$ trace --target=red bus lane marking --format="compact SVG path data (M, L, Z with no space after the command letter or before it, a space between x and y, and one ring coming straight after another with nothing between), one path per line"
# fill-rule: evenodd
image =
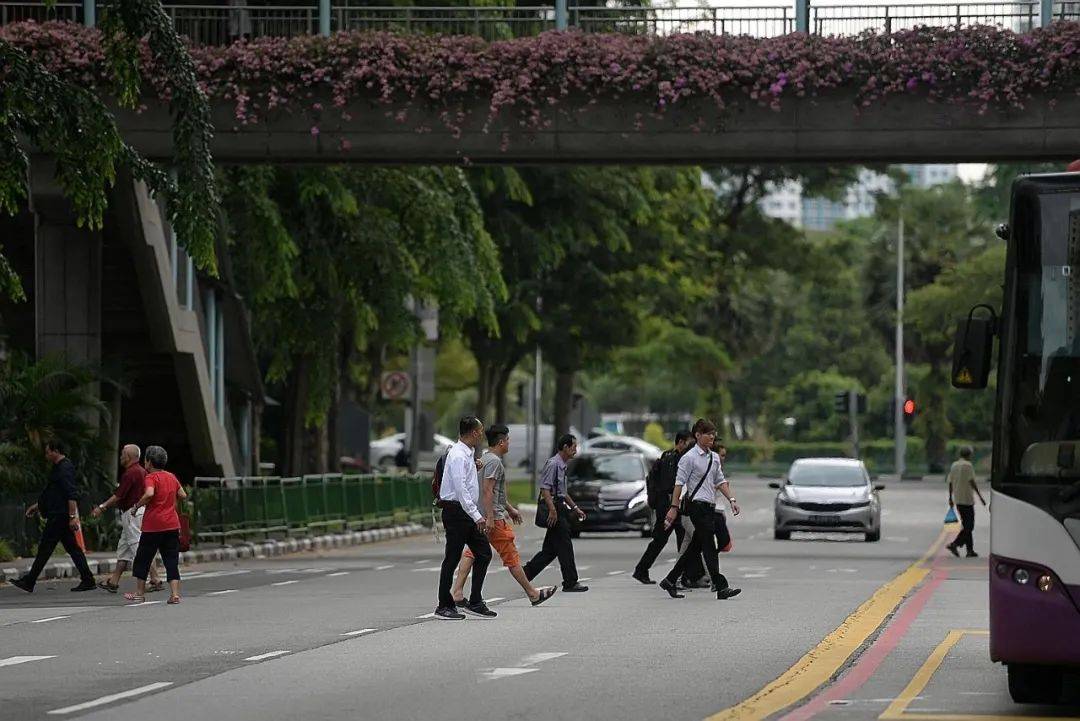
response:
M949 576L948 572L938 567L936 558L930 578L905 604L879 637L849 670L837 681L827 687L809 702L781 717L779 721L807 721L831 706L830 702L847 698L865 684L873 675L882 663L905 636L914 622L922 612L937 589Z

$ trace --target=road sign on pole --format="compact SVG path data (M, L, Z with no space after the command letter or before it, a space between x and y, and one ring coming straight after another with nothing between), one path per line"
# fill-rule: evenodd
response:
M383 399L395 401L407 400L411 397L412 383L410 375L404 371L386 371L381 374L380 383L381 394Z

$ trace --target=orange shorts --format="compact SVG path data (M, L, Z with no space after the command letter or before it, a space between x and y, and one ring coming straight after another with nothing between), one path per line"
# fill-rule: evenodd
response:
M498 553L504 565L508 568L521 565L521 560L515 542L515 536L511 522L504 520L496 520L488 533L488 539L491 545ZM470 549L466 547L463 556L469 558L475 558Z

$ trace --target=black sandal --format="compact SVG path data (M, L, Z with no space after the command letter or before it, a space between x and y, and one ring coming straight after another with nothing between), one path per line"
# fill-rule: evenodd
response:
M104 590L110 593L116 594L118 591L119 585L114 586L107 581L99 581L97 585L100 589Z
M549 587L544 587L539 590L539 597L535 600L531 600L531 606L537 606L549 599L554 595L557 589L553 586L547 586Z

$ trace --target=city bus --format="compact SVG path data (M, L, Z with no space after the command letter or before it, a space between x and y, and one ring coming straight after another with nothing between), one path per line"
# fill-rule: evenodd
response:
M978 306L957 326L951 382L958 388L986 388L990 370L994 336L999 339L991 482L991 550L989 574L990 656L1007 667L1009 694L1019 703L1058 703L1080 670L1080 172L1021 176L1012 183L1009 223L997 229L1008 245L1001 316L987 306Z

